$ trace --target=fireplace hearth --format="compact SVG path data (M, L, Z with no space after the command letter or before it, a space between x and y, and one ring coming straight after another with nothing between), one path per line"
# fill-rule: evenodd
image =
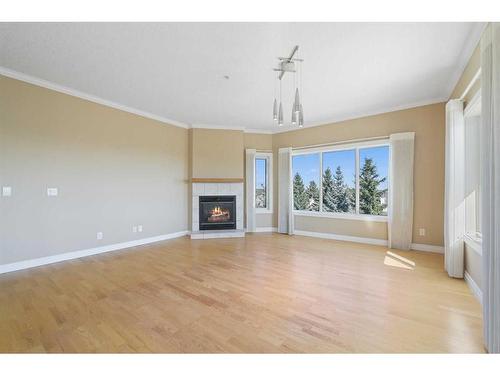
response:
M199 230L219 230L236 229L236 195L218 195L216 196L199 196Z

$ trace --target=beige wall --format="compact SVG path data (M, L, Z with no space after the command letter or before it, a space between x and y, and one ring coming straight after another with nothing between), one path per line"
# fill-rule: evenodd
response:
M335 218L315 217L311 217L295 215L295 229L300 230L314 232L334 234L339 234L348 236L369 238L387 240L387 222L363 221L339 219Z
M438 103L414 108L340 122L332 124L308 128L273 135L273 147L275 156L280 147L296 147L381 136L388 136L392 133L412 131L416 133L415 141L414 194L414 219L413 242L416 243L443 246L444 177L444 143L445 121L444 103ZM323 219L304 217L297 220L296 216L296 229L350 235L357 232L359 237L387 238L385 223L369 224L374 227L373 231L358 228L366 226L363 222L353 220ZM426 236L418 236L419 228L426 228ZM275 212L277 211L277 189L275 189ZM277 186L277 173L275 173L274 186ZM275 227L278 220L275 213L274 222ZM277 158L275 157L275 171L277 166Z
M172 126L36 86L0 76L0 186L12 186L13 197L0 197L0 264L35 258L187 230L188 198L188 130ZM46 187L58 187L59 197L47 197ZM132 225L143 225L143 233L132 233ZM104 232L103 240L95 240L98 231Z
M192 174L192 178L243 178L244 162L244 135L243 131L237 130L192 129L191 130L192 145L191 143L192 152L191 156Z

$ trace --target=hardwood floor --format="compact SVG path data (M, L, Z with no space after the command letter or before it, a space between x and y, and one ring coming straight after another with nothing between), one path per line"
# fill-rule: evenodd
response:
M120 251L63 262L0 276L0 352L330 352L483 352L481 308L462 280L448 278L443 270L443 255L411 251L389 256L383 247L296 236L273 234L256 234L234 239L191 240L186 237Z

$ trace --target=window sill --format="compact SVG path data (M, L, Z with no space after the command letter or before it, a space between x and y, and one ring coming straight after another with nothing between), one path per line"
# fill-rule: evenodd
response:
M273 210L263 209L256 209L255 212L257 214L273 214Z
M463 237L464 242L477 253L482 256L482 239L475 233L466 233Z
M294 210L293 213L294 215L299 216L320 217L337 219L352 220L362 221L383 222L387 222L389 217L385 216L368 215L360 214L352 214L330 213L323 212L305 211L298 211Z

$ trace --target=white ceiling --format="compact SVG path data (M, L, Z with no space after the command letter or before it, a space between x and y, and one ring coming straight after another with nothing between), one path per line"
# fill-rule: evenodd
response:
M275 74L272 70L276 65L278 56L287 56L296 44L300 45L300 57L304 59L302 99L306 126L313 125L436 102L445 101L449 96L476 44L485 25L476 23L20 23L16 24L2 23L0 27L0 68L0 73L10 70L67 88L116 106L126 107L133 111L188 126L231 127L275 131L277 127L272 120ZM289 123L292 97L292 75L283 80L285 121Z

